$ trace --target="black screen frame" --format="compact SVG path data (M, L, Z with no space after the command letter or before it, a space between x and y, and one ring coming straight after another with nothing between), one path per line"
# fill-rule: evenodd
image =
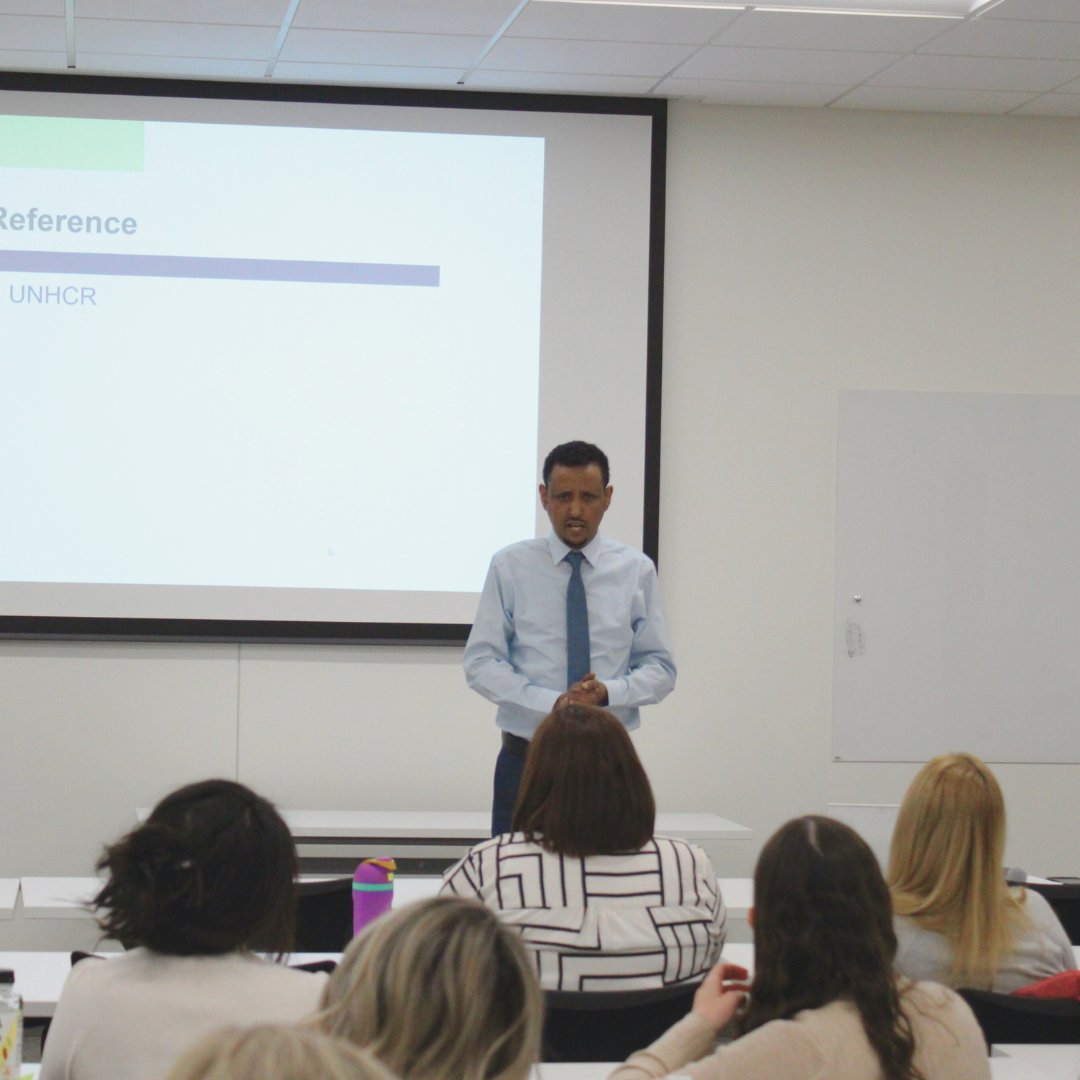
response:
M667 122L667 99L326 85L286 83L212 82L196 80L0 72L0 92L24 92L340 104L404 106L430 108L581 113L645 116L651 118L651 154L643 508L643 551L658 564L659 526ZM460 645L467 639L470 624L449 623L329 622L301 621L113 618L0 615L0 640L75 640L216 643Z

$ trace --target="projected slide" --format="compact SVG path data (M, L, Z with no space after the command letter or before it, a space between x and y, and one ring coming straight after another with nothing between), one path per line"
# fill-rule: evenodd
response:
M545 140L541 137L124 120L0 116L0 487L3 509L0 581L475 594L491 551L534 532Z

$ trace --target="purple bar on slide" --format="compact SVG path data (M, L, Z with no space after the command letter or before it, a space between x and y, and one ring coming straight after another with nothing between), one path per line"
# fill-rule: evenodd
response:
M260 281L270 281L438 287L440 282L440 267L436 265L339 262L77 252L0 250L0 270L39 273Z

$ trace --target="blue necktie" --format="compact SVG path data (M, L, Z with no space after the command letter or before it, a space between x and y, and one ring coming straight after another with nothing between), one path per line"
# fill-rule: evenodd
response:
M567 592L566 610L567 618L567 683L568 687L581 680L590 670L590 649L588 615L585 589L580 568L585 556L579 551L571 551L565 557L571 568Z

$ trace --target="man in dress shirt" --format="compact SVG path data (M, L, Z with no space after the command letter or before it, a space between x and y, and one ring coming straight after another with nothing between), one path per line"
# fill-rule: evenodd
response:
M597 534L612 497L608 458L598 447L578 440L555 447L545 460L539 496L553 528L547 537L518 542L494 554L463 659L468 686L497 704L496 722L503 736L495 771L492 835L509 831L529 739L539 722L558 705L573 702L605 707L632 730L640 726L639 706L658 702L673 689L676 671L662 609L654 564L644 554ZM588 611L589 672L568 686L567 594L572 570L567 557L572 552L582 552L581 571Z

